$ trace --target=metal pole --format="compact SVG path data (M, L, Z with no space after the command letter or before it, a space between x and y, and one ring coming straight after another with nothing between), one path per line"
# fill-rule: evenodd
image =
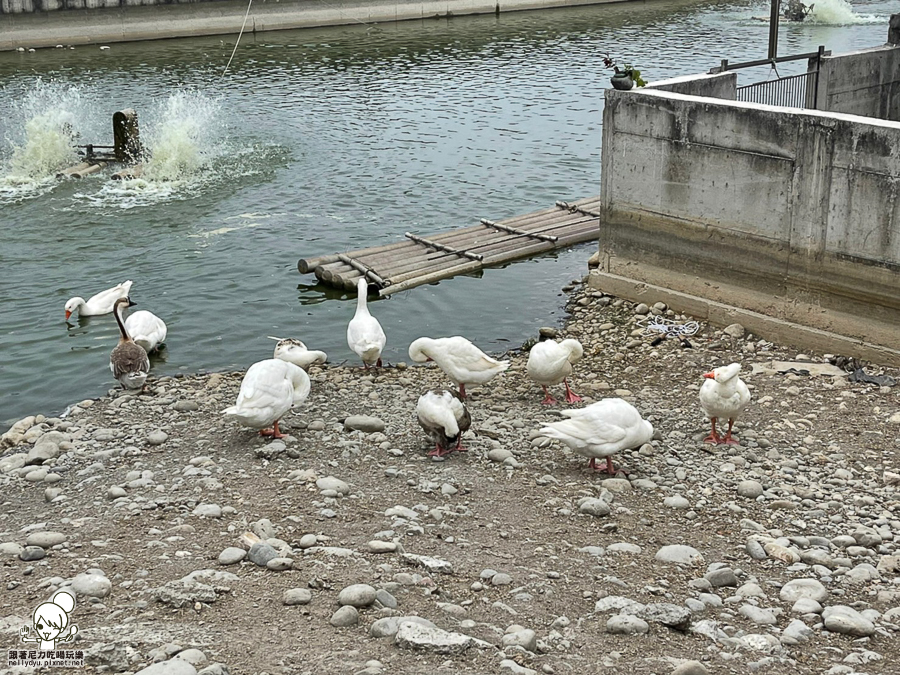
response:
M780 0L771 0L770 23L768 51L768 56L769 60L777 58L778 36L780 5Z

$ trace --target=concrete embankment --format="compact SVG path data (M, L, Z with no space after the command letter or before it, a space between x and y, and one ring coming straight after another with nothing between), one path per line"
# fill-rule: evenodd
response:
M103 0L58 3L51 0L0 0L0 50L117 42L179 37L233 34L240 32L247 10L247 2L207 0L186 4L165 4L167 0L119 0L124 4L113 7ZM253 32L349 24L386 22L608 3L623 0L440 0L409 1L399 0L353 0L333 3L316 0L284 0L279 2L257 2L252 5L244 31ZM132 6L131 2L140 2L142 6Z

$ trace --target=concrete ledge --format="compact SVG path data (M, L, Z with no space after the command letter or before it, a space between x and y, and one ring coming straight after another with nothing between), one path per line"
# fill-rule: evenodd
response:
M49 12L0 13L0 50L51 47L58 44L77 45L182 37L234 34L239 33L247 8L246 0L200 0L186 4L166 4L168 0L145 0L143 6L101 7L90 9L61 9ZM266 31L364 23L374 23L552 8L602 4L636 0L338 0L334 2L322 0L261 0L253 4L245 30L247 34Z
M900 351L881 345L806 326L687 293L669 289L598 270L592 270L588 277L588 284L590 288L635 302L651 304L662 301L675 311L693 316L714 326L723 327L733 323L740 323L750 332L771 341L807 350L851 356L883 365L900 366ZM740 289L740 293L747 293L746 289Z

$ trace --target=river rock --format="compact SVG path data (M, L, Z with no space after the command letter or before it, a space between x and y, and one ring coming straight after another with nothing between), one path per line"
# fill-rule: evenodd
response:
M350 486L345 482L332 476L328 476L316 480L316 486L320 491L333 490L342 496L350 493Z
M740 496L751 499L755 499L763 494L763 486L758 481L752 480L743 480L738 485L737 492Z
M304 605L309 604L312 599L312 594L310 590L303 588L295 588L284 591L282 598L283 605L287 606Z
M378 638L383 637L391 637L396 635L399 629L400 624L406 622L411 622L432 628L437 628L431 621L417 616L392 616L382 618L375 621L370 627L369 632L370 636Z
M218 559L219 564L224 566L236 564L242 561L247 555L247 551L242 548L236 547L228 547L219 554Z
M26 544L30 546L39 546L46 549L65 542L68 536L60 532L50 531L41 531L32 533L27 537Z
M347 605L355 607L365 607L371 605L375 602L377 595L376 589L367 584L353 584L342 589L338 596L338 603L343 606Z
M332 616L330 620L330 625L337 627L349 627L357 624L359 619L359 614L357 608L348 604L339 608Z
M801 598L808 598L820 603L824 601L828 596L828 592L821 582L815 579L807 578L801 578L787 582L781 589L779 595L782 601L790 603L794 603Z
M347 417L344 421L344 426L346 430L357 430L366 433L373 433L385 431L385 422L376 417L361 415L354 415Z
M825 608L822 614L825 628L830 631L858 637L864 637L872 635L875 631L875 625L856 610L846 605L833 605Z
M278 552L270 545L264 542L257 542L252 545L247 555L248 560L261 567L265 567L269 561L279 557Z
M425 626L415 622L407 621L400 624L395 637L395 644L399 647L407 649L426 651L437 654L446 655L457 655L464 652L475 644L475 640L470 636L458 633L445 631L436 627Z
M111 581L106 577L99 574L89 573L83 573L76 576L72 582L71 587L77 594L89 597L104 598L109 595L112 587Z
M195 666L183 659L174 658L163 662L155 663L137 672L135 675L197 675Z
M626 614L618 614L612 616L607 620L606 627L607 632L613 634L631 635L636 634L643 634L649 632L649 624L645 621L637 616Z
M695 548L685 545L667 545L659 549L655 555L655 559L661 562L695 565L703 563L704 559L701 553Z
M598 517L606 516L610 514L611 510L608 504L603 500L596 498L586 498L579 504L579 512Z

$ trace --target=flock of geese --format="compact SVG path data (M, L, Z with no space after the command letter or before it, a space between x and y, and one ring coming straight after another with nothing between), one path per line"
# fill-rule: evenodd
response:
M421 337L409 344L409 357L416 362L434 362L459 389L455 391L442 390L428 391L418 398L416 410L419 423L436 445L428 456L442 457L455 451L465 452L460 440L473 421L466 405L466 385L483 385L505 371L511 363L491 358L463 336L437 338ZM222 411L225 416L264 435L282 438L278 423L287 412L303 403L312 391L307 371L311 365L326 362L327 353L308 349L299 339L272 337L276 342L273 358L252 364L243 378L235 404ZM612 456L618 452L638 447L652 440L654 430L633 405L620 398L607 398L581 408L560 411L566 419L544 425L539 433L558 440L589 459L589 468L613 474ZM65 305L66 320L76 311L85 316L114 313L120 332L120 340L110 355L110 370L125 390L142 391L150 369L148 354L159 347L166 338L166 324L149 311L136 311L123 320L123 311L133 305L128 296L132 283L128 281L85 300L79 297L71 298ZM741 364L735 363L706 372L699 394L701 406L713 426L705 442L735 444L739 442L732 434L734 422L750 401L750 391L739 376ZM543 388L545 405L557 403L547 388L564 383L566 403L576 403L583 400L570 389L567 379L583 355L582 345L572 338L559 342L548 340L533 345L525 369L529 377ZM367 281L359 279L356 311L347 328L348 347L361 358L364 368L381 367L386 335L378 320L370 314L367 304ZM716 422L727 419L728 427L724 437L717 432ZM606 467L596 464L606 458Z

